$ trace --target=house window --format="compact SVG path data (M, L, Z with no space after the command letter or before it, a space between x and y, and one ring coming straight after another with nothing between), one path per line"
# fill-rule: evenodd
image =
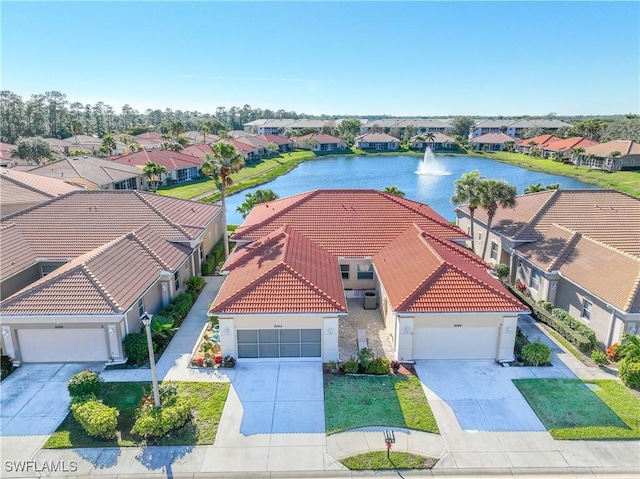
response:
M541 277L540 273L537 269L533 268L531 272L530 280L529 284L530 288L534 289L534 290L538 291L540 286L540 277Z
M365 265L367 266L359 265L357 267L357 279L373 279L373 270L371 266L372 265Z
M590 320L592 303L586 299L583 299L583 302L581 314L581 318L583 318L587 320Z
M143 315L144 315L145 311L144 305L143 298L140 298L137 303L137 306L140 319Z
M174 273L174 281L175 291L178 291L180 287L180 279L179 272L175 272L177 273Z
M491 245L490 258L493 260L497 261L498 259L498 244L494 242L492 242Z
M341 275L342 279L349 279L350 266L347 264L342 264L340 265Z

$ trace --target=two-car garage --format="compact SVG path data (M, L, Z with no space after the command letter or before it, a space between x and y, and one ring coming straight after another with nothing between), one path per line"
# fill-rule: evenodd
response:
M101 327L94 328L34 329L17 329L17 336L23 362L85 362L89 361L106 362L109 358L105 330Z
M475 327L471 328L449 327L447 328L418 328L414 330L413 345L413 359L493 359L497 358L500 327Z
M320 359L322 355L322 329L282 329L237 329L237 350L239 359L258 358L307 358Z

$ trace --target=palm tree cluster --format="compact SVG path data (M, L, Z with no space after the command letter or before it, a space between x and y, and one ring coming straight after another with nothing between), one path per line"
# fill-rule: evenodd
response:
M493 219L499 207L502 208L511 208L515 206L516 202L516 187L503 180L487 179L482 178L477 170L472 171L464 174L459 179L454 182L455 189L454 194L450 200L454 203L462 203L466 202L470 212L471 220L471 247L474 252L475 250L474 222L475 212L479 206L487 211L487 218L486 229L483 248L481 258L484 259L488 244L489 233Z
M276 194L273 190L269 189L259 189L252 193L247 193L245 196L245 201L241 205L236 208L236 211L241 214L243 218L247 218L246 217L255 205L272 201L279 199L279 195Z
M148 179L149 183L149 189L155 192L158 188L162 181L163 175L166 175L168 171L165 166L149 161L144 165L143 171L143 175Z

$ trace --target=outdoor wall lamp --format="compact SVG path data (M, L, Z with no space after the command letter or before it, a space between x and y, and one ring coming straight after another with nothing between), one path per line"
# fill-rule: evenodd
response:
M230 331L228 327L225 327L223 331L224 334L227 335L231 332Z
M327 330L327 334L329 335L333 335L333 328L328 328Z
M410 334L411 332L411 328L410 326L406 326L404 330L405 330L405 333Z

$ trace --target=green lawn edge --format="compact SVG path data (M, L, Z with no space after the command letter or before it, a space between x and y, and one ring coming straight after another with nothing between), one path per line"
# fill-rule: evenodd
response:
M437 459L406 452L390 451L390 462L387 458L387 451L373 451L371 452L356 455L345 458L339 461L350 470L382 470L405 469L409 470L414 469L430 469L436 464Z
M146 444L142 438L132 436L129 432L135 420L135 409L140 403L143 393L143 388L151 385L147 382L120 382L118 383L103 383L102 398L105 405L119 408L118 430L121 435L119 439L105 440L88 436L70 413L43 445L43 449L60 449L98 447L134 447ZM172 382L178 389L178 393L190 405L192 412L192 418L187 424L167 437L154 441L153 445L173 446L194 445L213 445L230 387L228 383Z
M616 380L587 380L583 381L578 379L514 379L513 382L554 439L561 440L623 440L640 438L640 400L620 382ZM595 425L578 427L553 427L552 414L569 415L574 412L578 415L585 416L584 408L576 407L567 409L561 401L555 400L551 403L547 411L542 404L545 399L540 390L546 387L552 390L563 384L593 384L600 387L600 390L591 391L596 397L600 399L625 426L620 427Z
M439 434L439 428L425 395L418 376L361 376L325 375L324 382L325 413L326 433L329 435L363 427L379 426L394 427Z

